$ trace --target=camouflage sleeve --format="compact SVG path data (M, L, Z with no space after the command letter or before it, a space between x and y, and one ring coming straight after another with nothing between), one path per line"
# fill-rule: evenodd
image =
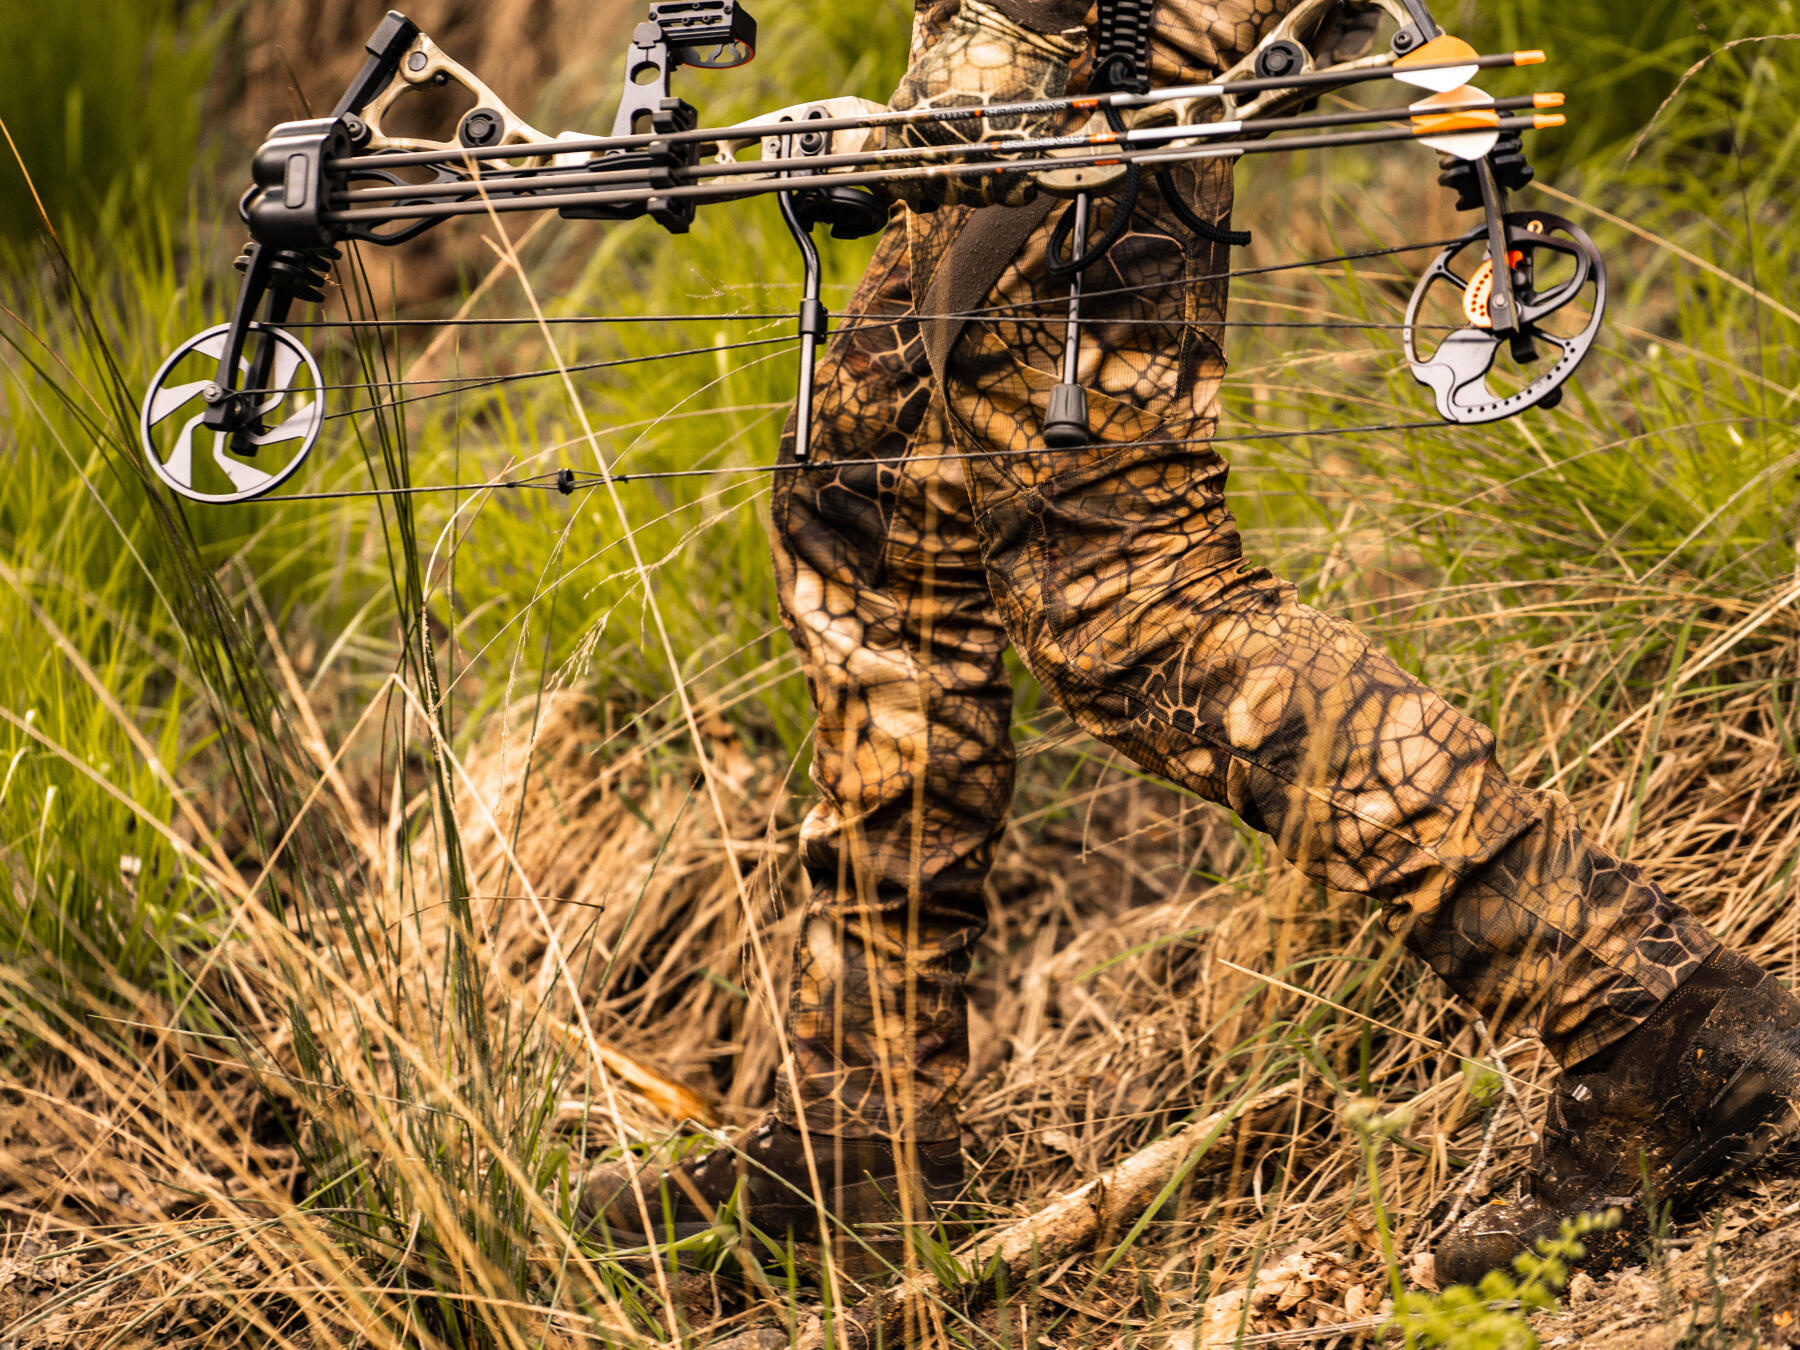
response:
M1055 0L964 0L938 40L915 60L888 102L893 110L982 108L991 105L1056 100L1065 94L1073 63L1085 47L1085 33L1043 32L1016 21L1007 10L1015 5L1047 12ZM1036 110L941 121L927 121L884 128L882 147L924 150L921 165L959 165L1004 158L1009 143L1047 134L1054 126L1056 113ZM984 174L889 181L886 190L920 211L944 204L1024 204L1036 191L1026 174ZM971 142L982 144L985 154L978 156L940 153Z
M995 7L1016 23L1039 33L1056 34L1083 25L1089 5L1087 0L993 0Z

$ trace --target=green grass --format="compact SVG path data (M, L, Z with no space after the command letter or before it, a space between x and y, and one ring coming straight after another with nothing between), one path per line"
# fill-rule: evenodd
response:
M0 124L33 173L44 208L66 230L104 222L119 230L151 229L183 208L190 187L211 164L195 148L206 145L207 103L231 8L191 5L175 0L100 0L81 6L11 0L0 8L0 49L8 53L6 79L0 83ZM0 162L0 240L29 240L39 228L37 205L21 180L13 155L8 152Z
M116 374L98 359L97 339L136 369L153 353L131 339L144 313L183 308L175 296L170 257L152 241L133 252L110 246L104 261L77 241L72 262L100 280L86 300L102 329L92 332L50 282L49 265L33 257L28 283L7 297L13 346L0 377L0 401L8 410L8 470L0 486L0 604L12 651L0 668L6 766L0 789L7 866L0 870L0 947L24 969L38 967L50 985L100 976L153 987L215 928L216 898L163 832L173 820L196 823L203 838L220 828L204 804L176 810L175 791L196 753L195 680L171 587L182 583L154 570L160 554L144 484L108 441L118 416Z

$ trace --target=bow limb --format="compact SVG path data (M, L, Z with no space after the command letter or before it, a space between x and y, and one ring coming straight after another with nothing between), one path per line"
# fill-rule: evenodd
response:
M539 145L553 141L585 138L583 133L565 132L553 137L533 127L509 107L481 78L445 53L421 31L398 61L391 79L370 98L357 114L368 132L368 140L358 147L364 153L403 152L440 152L451 154L469 148L511 145ZM454 84L472 98L475 106L461 118L456 140L442 141L391 134L385 125L396 105L410 94ZM501 169L579 166L586 156L573 154L524 157L516 164L500 160L465 161L461 166L453 160L443 167L467 177L479 177L489 164Z

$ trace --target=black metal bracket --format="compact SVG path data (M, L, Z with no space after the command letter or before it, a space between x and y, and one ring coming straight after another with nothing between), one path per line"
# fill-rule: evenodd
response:
M888 214L887 203L867 188L850 186L798 189L781 195L791 201L798 222L808 231L818 224L826 225L834 239L857 239L876 233L885 227ZM832 141L830 133L804 130L807 123L828 119L831 111L821 103L806 107L796 120L794 134L783 138L782 157L787 158L805 158L821 156L831 151Z
M1443 31L1437 24L1423 0L1401 0L1412 21L1398 30L1391 39L1391 51L1396 56L1404 56L1442 35Z
M253 187L244 204L243 216L255 240L275 248L305 250L327 247L336 242L336 233L322 220L331 186L325 168L327 160L353 153L354 141L346 115L279 124L254 155L251 168Z
M609 152L590 161L591 165L609 172L630 172L640 177L642 186L651 190L674 188L677 171L698 166L701 143L693 141L654 141L639 150ZM697 203L692 199L656 195L644 202L614 205L561 207L558 214L568 219L627 220L647 214L671 233L686 233L695 217ZM696 108L677 97L659 98L643 129L633 133L668 136L694 129L699 123Z
M1485 227L1492 270L1492 289L1489 303L1491 330L1496 336L1517 339L1513 345L1523 361L1533 359L1531 341L1521 334L1522 321L1516 295L1518 280L1515 276L1507 220L1507 195L1495 180L1491 167L1485 157L1474 162L1482 197Z
M625 64L623 91L612 129L614 137L648 135L669 136L698 126L698 110L670 93L670 78L675 67L718 69L739 66L754 57L757 26L752 14L733 0L661 0L651 5L648 18L634 29ZM674 187L676 171L698 166L701 144L690 142L653 142L640 150L611 152L591 161L609 172L640 172L648 189ZM695 201L657 196L639 205L564 208L559 214L571 219L623 220L647 214L671 233L686 233L695 216Z
M214 378L203 392L202 424L212 430L229 433L232 453L254 456L258 447L251 437L262 432L261 410L270 404L268 385L274 365L277 340L272 333L286 318L295 300L319 301L337 251L325 245L306 250L278 248L252 239L236 262L243 275ZM254 331L260 335L243 379L239 381L239 368Z
M757 26L751 14L731 0L660 0L650 6L649 17L634 28L626 60L623 92L612 130L613 137L647 134L655 130L654 122L670 97L670 79L673 69L680 66L708 69L732 68L754 57Z

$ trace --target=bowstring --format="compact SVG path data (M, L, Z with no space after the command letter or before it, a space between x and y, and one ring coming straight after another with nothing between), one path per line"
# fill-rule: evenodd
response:
M440 384L453 386L432 392L386 400L326 414L321 420L326 421L356 416L380 408L394 408L438 398L556 375L558 371L538 369L501 375L405 379L314 386L317 392L356 389L398 389ZM784 335L636 356L572 363L566 369L572 374L782 344L796 344L796 338ZM292 392L291 388L244 391L259 394Z
M734 475L749 476L843 468L845 464L881 466L992 459L1008 459L1047 454L1085 454L1096 447L1065 449L1039 445L987 450L860 457L850 461L778 461L774 463L714 466L705 468L630 471L584 476L575 470L553 470L523 478L464 483L423 485L392 489L366 489L287 494L269 494L254 500L270 502L336 500L368 496L417 495L454 491L539 490L568 495L612 482L623 483ZM1106 443L1101 448L1107 453L1134 448L1243 443L1313 437L1420 431L1461 425L1440 418L1315 428L1278 429L1175 438L1153 437Z
M1231 328L1402 331L1408 328L1419 330L1452 330L1456 325L1350 320L1277 321L1271 320L1207 320L1205 328ZM391 328L402 325L420 327L537 326L534 319L514 317L431 320L325 320L279 325L285 329L305 328L326 329ZM597 326L618 323L676 323L686 321L794 321L794 311L771 314L726 314L692 315L675 312L646 315L598 315L578 316L546 322ZM900 323L988 318L983 310L942 313L910 312L899 316L880 311L832 311L832 319L852 321L834 324L832 333L885 327ZM1107 327L1155 327L1187 324L1187 320L1110 317L1103 321ZM663 360L730 349L726 347L704 347L658 354ZM245 393L289 392L291 387L240 390ZM364 388L362 384L314 386L320 389ZM555 374L554 369L525 374ZM659 359L655 355L634 360ZM1055 302L1066 308L1066 299ZM431 383L423 380L404 383ZM570 366L571 371L586 367Z
M547 368L490 376L469 376L376 380L308 386L302 392L319 393L353 390L409 389L429 385L449 386L429 392L362 405L324 414L321 422L359 416L379 408L394 408L459 394L554 376L560 372ZM571 363L566 369L573 374L784 344L790 350L799 344L792 335L782 335L626 357ZM1240 328L1257 330L1390 331L1453 332L1454 324L1386 323L1371 321L1281 321L1241 320L1202 324L1209 328ZM842 333L875 331L940 318L969 317L962 315L907 315L840 324L833 332ZM1187 322L1179 319L1111 319L1102 321L1106 327L1176 327ZM298 392L299 386L285 386L242 390L245 394L266 395Z
M1144 295L1177 287L1256 277L1446 247L1463 236L1353 251L1328 256L1223 270L1196 276L1085 291L1084 301ZM323 384L309 387L305 392L322 393L357 389L406 388L442 383L449 388L327 413L323 421L359 416L378 407L400 407L454 394L548 377L556 371L533 370L494 376L447 377ZM1067 308L1065 297L1004 302L946 313L848 311L838 317L855 321L837 325L839 334L937 320L1030 320L1041 307ZM367 330L404 327L522 326L536 321L510 315L487 319L366 319L318 320L281 325L288 328ZM567 369L579 373L794 342L789 334L574 364ZM1201 325L1208 328L1343 331L1405 331L1410 325L1372 321L1223 319ZM792 311L775 313L680 315L565 316L551 321L558 324L738 321L792 321ZM1184 321L1128 318L1100 320L1107 325L1167 327ZM242 391L260 396L296 392L295 385ZM1450 331L1452 325L1410 324L1418 331ZM1044 321L1057 318L1053 310Z
M314 320L285 327L351 330L367 377L363 383L319 385L315 392L363 388L392 390L441 383L450 387L325 414L324 421L373 413L390 480L407 478L410 458L404 450L403 420L386 415L402 406L540 378L556 372L537 370L490 376L413 379L393 374L393 353L382 330L395 328L507 326L536 321L506 316L494 319L380 319L351 317L340 320ZM538 491L570 496L603 484L608 477L564 468L518 478L436 484L401 482L393 487L268 494L255 500L272 502L404 498L459 492ZM1089 290L1087 299L1142 296L1182 287L1359 262L1449 246L1466 238L1462 236L1353 250L1328 256L1225 269L1199 275ZM941 319L961 319L977 323L1055 321L1065 298L1047 297L995 303L943 314L846 311L836 333L878 329ZM1456 424L1441 418L1318 428L1298 428L1109 443L1108 452L1150 445L1237 444L1316 437L1423 431ZM766 476L813 467L792 460L783 462L610 473L614 482L666 481L727 475ZM571 373L629 366L744 349L798 344L790 334L570 365ZM783 312L561 317L552 321L566 325L588 322L789 321L794 314ZM1066 452L1041 445L1014 448L858 459L858 463L889 465L1013 458ZM1397 331L1409 325L1357 320L1222 320L1202 327L1258 329L1342 329L1356 331ZM372 334L389 377L376 378L361 337ZM360 248L352 251L360 299L373 303ZM1123 324L1168 327L1184 320L1126 319ZM291 389L254 391L261 393L289 393ZM1415 329L1451 326L1414 324ZM1053 306L1050 315L1035 312Z
M1103 288L1084 288L1084 300L1147 294L1175 287L1367 260L1447 246L1464 241L1464 234L1445 238L1378 247L1319 257L1235 268L1176 279ZM643 315L552 316L545 321L552 325L693 322L774 322L794 320L794 310L759 312L666 313ZM286 322L281 327L295 329L515 326L535 325L537 320L528 316L498 316L489 318L330 319ZM1067 304L1066 297L1053 296L1036 299L1002 302L961 311L938 313L909 312L904 318L920 321L966 319L1012 314L1048 307L1056 319ZM848 319L886 319L895 317L890 312L845 310L834 317ZM1277 326L1256 321L1225 321L1207 326ZM1403 323L1384 326L1403 329Z

